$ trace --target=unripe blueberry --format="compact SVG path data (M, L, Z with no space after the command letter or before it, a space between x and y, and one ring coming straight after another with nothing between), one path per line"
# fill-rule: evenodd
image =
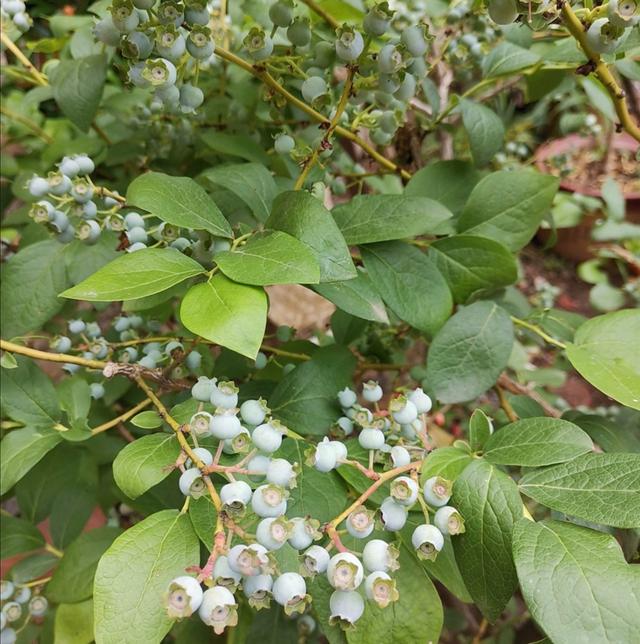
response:
M190 55L197 60L205 60L211 57L215 50L215 45L211 31L207 26L193 25L186 42L186 48Z
M337 464L337 454L335 450L331 445L329 440L326 438L316 446L315 451L311 458L311 463L319 472L328 472L334 469Z
M2 580L0 583L0 599L4 601L10 598L13 594L15 587L11 581L7 580Z
M184 19L184 8L181 2L174 0L163 0L157 10L157 15L161 24L172 24L177 27L181 25Z
M463 533L465 532L464 521L462 517L456 509L450 506L445 506L438 509L434 516L434 525L444 534L454 535Z
M153 42L147 34L141 31L133 31L124 36L121 41L120 46L123 57L133 60L143 60L149 57L153 50ZM184 39L183 44L184 47Z
M394 468L401 467L407 465L411 462L411 457L407 449L399 445L397 445L392 448L390 453L392 462Z
M93 30L93 34L96 39L106 45L116 47L120 44L121 32L115 25L111 15L107 15L102 19L98 20L94 26Z
M350 26L346 25L336 31L337 38L335 42L336 55L342 60L346 62L355 62L364 50L364 41L362 35Z
M295 142L293 138L287 134L281 132L276 138L274 142L274 148L277 153L283 155L289 154L295 147Z
M432 402L430 397L420 388L417 388L409 394L408 399L410 401L414 404L419 414L427 413L431 410L432 406Z
M137 212L132 211L127 213L124 217L124 224L127 230L134 228L145 228L146 226L144 218Z
M66 353L71 349L72 345L72 341L68 337L64 336L58 336L54 338L50 345L51 349L57 352L62 353Z
M319 573L324 573L326 570L331 557L329 553L324 547L317 545L312 545L306 550L301 557L301 567L300 571L303 576L312 577Z
M397 503L392 497L387 497L380 506L381 521L385 529L389 531L400 531L404 526L408 517L408 511L406 507Z
M287 37L292 44L293 45L299 47L305 47L310 43L311 39L310 20L305 17L297 17L291 24L287 30Z
M7 622L11 623L19 620L22 615L22 608L21 604L16 601L11 601L4 604L2 608L2 613L5 615Z
M397 570L399 566L398 561L399 552L395 546L379 539L371 539L364 547L362 556L365 568L369 571L381 571L385 572Z
M201 605L203 598L203 592L199 582L194 577L186 576L179 576L171 581L168 589L165 595L165 605L168 616L172 619L179 619L191 616Z
M399 594L396 588L395 582L387 573L380 571L376 571L369 574L365 580L364 584L365 592L367 598L381 608L386 608L389 604L398 600Z
M362 394L364 399L369 402L377 402L382 399L383 393L382 387L380 386L378 382L371 380L363 383L363 389Z
M348 516L345 523L348 533L354 537L363 539L368 537L373 532L375 525L374 517L375 513L367 508L363 505L362 505L355 508Z
M400 86L399 75L395 74L380 74L378 81L378 88L382 93L390 95L394 93L398 90Z
M416 527L412 535L412 546L416 549L418 557L422 559L434 561L444 545L444 538L438 527L428 524L424 524Z
M45 195L49 192L50 188L48 180L42 177L34 176L28 181L27 188L30 194L35 197L41 197Z
M269 8L269 17L273 24L283 28L288 26L292 22L294 5L293 0L279 0Z
M303 83L301 87L301 91L304 99L309 103L312 103L327 93L327 86L324 78L317 76L309 76Z
M213 393L217 379L210 379L202 375L192 387L191 394L195 399L201 402L209 402Z
M414 505L417 500L419 492L419 487L417 482L406 476L400 476L392 481L390 490L391 496L396 503L408 507Z
M257 61L263 60L269 57L273 50L273 40L261 29L254 26L243 40L244 47L250 57Z
M363 22L364 31L369 34L376 36L381 36L388 30L390 21L393 16L393 11L390 10L388 2L380 2L370 9L365 16Z
M190 431L198 438L206 437L211 435L212 431L211 427L213 416L207 412L198 412L192 416L189 422Z
M148 240L148 236L146 230L143 228L137 227L133 227L126 232L127 238L131 244L140 243L146 244Z
M287 541L293 528L293 524L287 520L283 515L278 517L268 517L261 520L258 524L256 530L256 538L259 543L269 550L277 550L283 546Z
M240 421L236 415L234 410L226 410L221 413L217 413L212 417L210 425L212 436L221 440L231 439L237 436L242 431L242 427Z
M254 492L251 501L252 508L256 515L263 518L268 517L276 517L286 513L287 503L287 494L285 489L280 486L269 484L258 486Z
M65 156L57 165L60 172L73 179L78 175L80 171L80 167L72 157Z
M76 164L79 166L80 170L79 174L84 175L88 175L92 173L95 169L95 165L92 159L88 155L84 154L77 154L72 157Z
M306 584L304 578L297 573L287 572L277 577L273 584L272 592L274 600L283 607L287 615L291 615L297 612L302 613L311 600L306 593Z
M302 550L309 547L314 539L319 539L321 535L318 531L319 525L319 521L315 520L310 517L296 517L291 520L292 526L292 530L289 539L289 544L297 550Z
M296 486L296 481L297 473L293 464L286 460L281 458L277 458L270 461L266 474L266 480L272 484L287 488L292 488Z
M214 631L217 635L221 635L227 626L236 626L238 621L237 612L237 605L234 596L228 589L220 586L214 586L204 592L201 604L198 613L203 622L209 626L213 627Z
M404 396L398 396L392 400L389 408L395 421L402 425L412 423L418 416L418 411L414 403L409 400Z
M316 44L314 49L315 55L314 64L323 69L328 68L333 62L336 54L335 49L332 43L325 41L321 41Z
M17 640L17 633L14 628L9 627L5 627L0 633L0 644L14 644Z
M330 624L337 625L346 630L352 627L362 615L364 611L364 600L358 592L354 591L343 591L337 590L330 596Z
M159 55L174 62L178 61L185 51L186 47L186 42L184 36L172 25L156 29L156 50Z
M361 562L354 554L347 552L342 552L335 555L331 558L327 567L327 577L329 582L335 589L339 590L348 591L357 589L362 582L364 574L363 568Z
M210 14L208 9L206 0L189 0L186 2L185 17L185 21L192 25L207 25L210 19Z
M198 447L192 450L195 456L207 467L213 464L214 457L210 451L205 448ZM186 465L189 467L192 465L191 459L187 459Z
M489 15L494 22L501 25L507 25L513 23L519 15L517 4L515 0L490 0L488 6L488 11Z
M343 409L349 408L353 406L357 401L357 396L355 392L346 386L343 390L338 393L338 397L339 403Z
M361 426L366 427L371 425L373 421L373 415L371 411L366 408L356 404L350 409L346 413L348 417L352 418L355 422Z
M401 51L394 44L388 44L383 46L377 56L377 61L378 71L383 74L394 74L405 66Z
M47 179L49 187L48 192L57 196L62 196L71 190L73 186L71 179L60 172L49 172Z
M220 497L226 510L230 510L237 512L244 509L251 499L252 495L251 487L245 481L234 481L234 482L226 484L220 489Z
M352 434L354 429L352 420L345 416L341 416L338 420L337 419L333 434L341 438L347 437Z
M620 34L618 29L611 24L607 18L600 18L593 22L587 31L586 38L591 48L598 53L612 53L618 46Z
M273 586L273 580L272 575L262 574L245 578L243 582L243 591L248 600L250 606L258 610L262 608L266 608L270 606L271 593Z
M380 429L369 427L365 427L360 433L358 437L359 444L363 449L372 450L381 449L385 443L385 438L384 434Z
M187 354L185 360L185 364L189 370L194 371L200 368L202 359L202 355L198 351L192 350Z
M427 44L425 34L425 28L421 25L413 25L404 29L401 35L401 40L409 53L414 57L423 57L427 50Z
M267 471L270 464L271 459L267 456L262 454L257 454L248 461L247 465L247 469L251 471L256 475L261 476L265 476Z
M235 592L235 591L242 580L242 575L230 567L227 555L221 555L216 558L211 578L214 585L221 586L228 588L231 592Z
M247 400L240 406L240 415L247 424L254 426L260 425L264 420L266 416L270 411L266 403L266 401L261 398L257 400Z
M100 383L90 383L90 394L92 399L98 400L104 397L105 391L104 386Z
M260 544L254 544L247 546L243 544L239 544L230 549L228 556L228 561L231 568L246 577L253 576L260 574L271 574L271 566L267 549Z
M200 88L185 82L180 89L179 100L182 112L185 113L191 113L201 106L204 100L204 93Z
M206 491L206 486L199 469L195 467L185 470L180 477L179 482L179 487L183 495L192 497L195 499L204 495Z
M255 428L252 434L252 440L256 447L263 452L270 454L278 450L282 443L282 439L286 432L286 428L276 420L272 420L267 423L262 424Z
M215 384L210 400L214 407L230 410L236 408L238 401L238 389L232 381L222 381Z
M426 502L433 507L438 507L445 506L451 497L452 486L450 481L440 476L433 476L426 480L423 486L423 494Z
M163 58L153 58L146 61L142 70L142 77L151 84L155 88L170 86L174 85L176 80L177 74L176 69L173 63Z
M24 12L26 9L25 3L21 0L3 0L1 7L2 11L11 16L17 13Z
M613 26L623 29L640 23L640 6L636 0L609 0L608 5L608 18Z
M122 32L129 32L135 29L138 25L140 20L140 16L133 6L132 3L127 0L114 0L112 5L109 9L115 27Z

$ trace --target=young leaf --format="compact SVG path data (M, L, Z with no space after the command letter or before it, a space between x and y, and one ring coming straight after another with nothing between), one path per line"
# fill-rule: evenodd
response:
M191 277L204 273L204 269L199 263L174 249L153 249L149 248L125 254L102 268L79 284L61 293L61 297L93 301L115 301L135 299L163 291Z
M623 528L640 527L640 455L618 453L604 454L588 453L562 464L528 473L519 482L520 491L540 503L555 510L593 522Z
M421 486L428 479L435 476L440 476L451 481L455 480L473 460L471 453L457 447L448 446L446 447L441 447L430 452L423 461L420 477Z
M263 339L265 329L268 304L266 295L263 289L234 282L218 273L205 283L198 284L190 288L182 302L180 312L182 323L192 332L250 358L255 359Z
M397 241L374 244L362 247L362 257L366 268L376 288L387 304L399 318L432 337L437 332L450 316L453 305L450 291L442 275L426 255L418 249L405 243Z
M507 41L500 43L489 52L482 62L483 75L488 78L502 76L512 74L537 64L540 60L540 56L534 52Z
M265 223L266 227L287 233L307 245L315 256L320 268L320 282L333 282L355 278L357 274L345 240L330 213L317 198L304 191L289 191L280 194L274 201L270 216Z
M359 244L408 238L423 234L434 232L438 226L451 217L451 212L439 203L424 197L396 195L366 195L353 198L350 202L337 206L332 210L332 214L345 239L348 244Z
M576 370L593 385L617 401L634 409L640 410L640 323L640 309L630 309L610 313L590 319L578 328L573 343L568 345L566 350L570 361Z
M320 271L317 259L308 246L289 234L279 231L270 231L253 237L233 251L224 251L216 253L215 260L221 271L228 277L237 282L259 286L278 284L301 284L318 283L320 279Z
M469 439L470 445L473 450L479 450L483 448L485 444L490 438L493 432L493 426L492 421L481 409L477 409L471 414L469 425Z
M171 467L179 456L180 448L174 434L156 433L138 439L128 445L118 453L113 463L113 473L116 484L130 499L135 499L168 476L171 472Z
M217 236L228 238L232 237L231 227L213 200L201 186L189 177L178 177L156 172L149 172L136 178L129 186L127 192L127 203L147 211L166 222L180 227L207 231Z
M451 403L472 400L492 386L506 365L512 349L514 336L512 323L508 315L500 306L488 301L479 301L461 309L449 319L435 337L429 349L427 365L427 378L437 398L443 403Z
M145 429L154 429L160 427L162 424L162 420L156 411L143 411L134 416L130 421L134 426Z
M635 640L640 630L640 580L636 567L626 563L622 550L613 536L575 525L558 521L545 521L538 523L523 519L515 527L513 537L513 554L522 592L533 618L544 630L555 644L574 644L578 642L630 642Z
M582 429L567 420L555 418L528 418L511 423L503 427L491 436L485 446L484 457L496 464L534 467L561 463L572 459L593 449L592 441Z
M92 599L88 599L80 603L66 604L62 604L58 606L55 613L54 632L55 641L67 644L89 644L93 641L94 635L94 608Z
M95 617L95 636L97 642L160 642L174 623L167 615L162 602L162 597L174 577L185 574L185 568L199 562L199 542L187 514L182 514L175 510L164 510L150 516L130 528L116 539L100 560L96 573L94 589Z
M429 246L429 258L432 259L447 282L456 303L464 303L474 293L483 289L493 289L514 283L517 278L517 269L514 256L505 246L491 239L469 235L456 235L437 240Z
M470 100L462 98L460 101L463 123L468 136L473 159L477 166L486 165L503 146L505 132L503 123L499 116L490 108Z
M492 623L499 617L516 588L517 580L512 557L512 533L514 524L522 515L522 504L516 485L510 477L482 459L477 459L467 467L454 483L451 505L456 507L465 520L465 533L452 537L457 562L468 590L481 611Z
M558 178L528 170L515 171L500 171L492 173L483 178L474 188L461 214L457 224L458 232L493 239L503 244L511 251L519 250L530 241L543 218L547 214L558 186Z

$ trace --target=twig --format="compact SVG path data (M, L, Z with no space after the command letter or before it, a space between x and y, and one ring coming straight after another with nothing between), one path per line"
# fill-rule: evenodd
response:
M513 408L507 399L504 392L502 388L499 384L496 384L494 388L498 396L501 408L503 409L507 416L510 422L514 422L518 420L518 417Z
M566 349L566 344L554 338L548 334L539 326L528 322L514 316L511 316L512 323L527 329L536 334L546 341L547 343L562 349Z
M22 124L30 129L44 141L49 144L53 143L54 139L33 121L22 115L12 111L3 106L0 106L0 113L4 114L8 118Z
M6 33L2 30L0 33L0 39L2 43L31 74L37 83L42 86L48 85L48 81L45 75L40 72L22 52L16 44L10 39Z
M120 423L128 420L132 417L151 404L152 401L148 398L139 403L135 406L117 417L96 427L91 430L92 435L96 435L116 426Z
M320 6L313 0L303 0L301 1L309 7L309 8L320 16L334 29L336 29L340 26L338 21L334 18L325 10Z
M562 412L551 405L541 396L534 391L510 379L508 375L503 373L498 380L498 384L509 392L519 395L525 395L540 405L548 416L558 418L562 416Z

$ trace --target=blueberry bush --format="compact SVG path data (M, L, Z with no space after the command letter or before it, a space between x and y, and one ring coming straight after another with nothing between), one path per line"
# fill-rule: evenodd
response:
M632 144L630 167L637 163L640 6L634 1L415 0L371 3L360 0L106 0L72 3L2 0L2 440L1 445L2 561L0 642L75 644L254 642L355 644L453 642L634 643L640 636L640 312L634 308L638 261L637 226L624 220L624 192L611 177L603 194L625 288L601 266L611 249L579 269L603 306L589 317L555 306L560 292L545 281L530 298L522 292L523 260L541 226L553 247L557 221L570 212L600 208L601 201L559 191L559 177L534 169L532 154L540 142L567 132L605 136L603 150L622 132ZM569 375L597 394L600 405L571 404L553 384ZM312 310L310 327L279 322L275 309Z

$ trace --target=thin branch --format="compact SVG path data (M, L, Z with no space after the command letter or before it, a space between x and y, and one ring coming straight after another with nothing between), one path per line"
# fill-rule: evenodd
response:
M514 316L510 316L513 323L526 329L536 334L548 343L562 349L566 349L566 344L554 338L548 334L539 326L528 322Z
M0 39L2 43L29 72L30 72L37 84L44 86L48 85L48 81L45 75L40 72L22 52L16 44L10 39L3 29L0 33Z
M148 398L137 404L137 405L125 412L115 418L96 427L91 430L92 435L96 435L116 426L120 423L128 420L150 405L152 401Z
M325 10L320 6L313 0L302 0L303 3L307 5L310 9L323 18L333 29L337 29L340 25L338 21Z

